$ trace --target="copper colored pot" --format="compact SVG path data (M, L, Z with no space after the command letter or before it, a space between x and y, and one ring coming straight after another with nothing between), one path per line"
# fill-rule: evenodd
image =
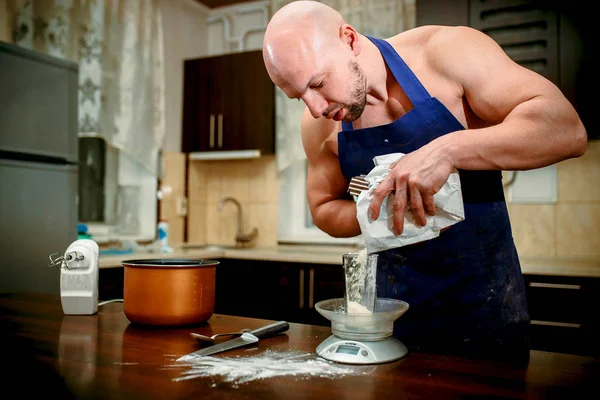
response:
M213 260L166 259L150 259L148 260L131 260L121 261L124 268L124 291L123 306L125 315L132 323L167 326L200 324L207 321L214 314L215 300L216 267L220 262Z

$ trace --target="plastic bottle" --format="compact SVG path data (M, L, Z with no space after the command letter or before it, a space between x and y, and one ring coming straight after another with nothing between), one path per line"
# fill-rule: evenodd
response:
M167 221L163 220L159 220L161 221L158 224L158 240L160 244L160 249L162 253L166 253L171 252L171 250L168 243L168 225Z

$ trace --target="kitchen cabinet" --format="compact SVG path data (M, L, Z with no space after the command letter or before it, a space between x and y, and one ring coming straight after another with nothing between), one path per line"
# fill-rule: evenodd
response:
M114 268L102 268L99 270L98 283L98 295L99 301L102 301L118 299L123 299L124 285L124 267L116 267Z
M492 2L486 2L479 0L417 0L416 13L417 25L435 25L470 26L487 34L499 44L514 61L541 74L557 85L577 110L588 132L589 140L600 139L600 131L595 114L594 88L599 86L598 74L592 73L594 63L591 58L595 52L596 42L592 37L595 13L591 11L591 5L579 4L575 5L569 2L547 2L531 0L500 0Z
M184 91L183 108L182 153L200 152L258 150L261 154L274 154L275 132L275 87L267 73L262 56L261 50L184 60Z
M323 300L344 297L343 266L339 265L235 259L223 258L217 268L215 313L234 316L269 319L323 326L330 326L331 322L316 311L315 304ZM531 324L530 328L532 349L562 353L600 356L600 346L597 339L600 335L600 315L595 308L600 302L600 278L529 274L524 274ZM99 279L99 300L123 299L123 268L101 268Z
M329 326L331 322L316 311L315 304L322 300L343 297L344 292L343 266L313 264L238 260L223 260L217 271L217 313L268 319L284 319L290 322L307 323L314 325ZM529 275L524 276L531 321L530 331L532 348L537 350L584 355L600 355L600 348L597 339L600 335L600 315L594 307L600 303L600 279L588 277Z
M531 338L533 348L540 350L586 355L600 355L600 347L597 340L600 335L600 314L597 310L597 306L600 302L600 278L533 275L524 275L531 322Z
M321 300L343 297L343 270L341 266L265 261L224 259L217 269L216 285L216 313L230 315L251 317L327 326L331 323L316 311L314 305Z

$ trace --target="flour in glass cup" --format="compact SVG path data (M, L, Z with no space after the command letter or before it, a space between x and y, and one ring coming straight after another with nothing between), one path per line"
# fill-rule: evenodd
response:
M368 266L369 256L365 247L358 252L356 257L351 261L346 272L346 295L348 299L346 312L349 314L360 314L371 313L371 310L361 303L367 301L375 301L367 296L375 296L374 292L376 283L374 274L370 272Z

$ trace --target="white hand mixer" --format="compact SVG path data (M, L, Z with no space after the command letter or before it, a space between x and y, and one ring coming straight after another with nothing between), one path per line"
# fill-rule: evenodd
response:
M56 267L60 267L60 287L62 308L64 313L68 315L92 315L96 313L98 309L98 290L99 268L98 264L99 252L99 248L96 242L90 239L79 239L72 243L63 255L54 254L50 256L50 266Z

